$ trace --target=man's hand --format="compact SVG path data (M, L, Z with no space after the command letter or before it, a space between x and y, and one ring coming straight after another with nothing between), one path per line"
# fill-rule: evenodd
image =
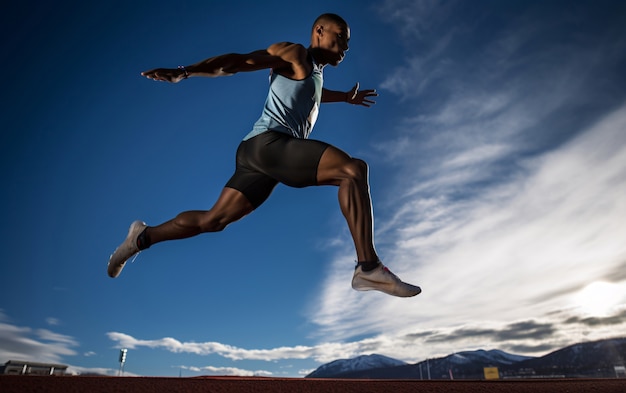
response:
M141 75L153 80L158 81L164 81L173 83L177 83L184 79L186 79L187 75L184 69L179 68L175 69L163 68L159 68L147 71L141 73Z
M365 90L359 91L359 85L358 81L355 85L347 94L346 102L356 105L361 105L366 107L370 107L372 105L376 102L368 98L373 97L379 96L374 89Z

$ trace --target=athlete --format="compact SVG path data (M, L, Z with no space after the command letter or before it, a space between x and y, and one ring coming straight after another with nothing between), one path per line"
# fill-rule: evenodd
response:
M359 90L358 82L348 93L323 88L323 70L326 65L337 66L344 58L350 39L350 30L346 21L336 14L323 14L315 20L311 33L310 47L288 42L275 43L264 49L245 54L227 54L209 58L192 65L175 68L159 68L141 73L151 80L176 83L191 77L213 77L266 69L271 69L269 92L261 116L240 144L236 154L236 170L209 211L187 211L158 226L148 226L142 221L132 222L126 240L111 255L108 265L108 275L113 278L119 275L127 261L142 250L162 241L187 238L203 233L221 231L229 224L249 214L264 202L278 183L294 187L329 185L337 186L340 207L345 217L356 248L357 261L351 286L357 290L376 290L399 297L412 297L422 292L419 287L403 282L380 262L373 241L373 219L368 180L368 164L324 142L309 139L321 103L341 102L368 107L374 103L375 90Z

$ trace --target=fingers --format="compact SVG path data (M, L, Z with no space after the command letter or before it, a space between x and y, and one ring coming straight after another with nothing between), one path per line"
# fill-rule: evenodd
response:
M167 69L154 69L147 71L141 72L141 75L149 79L157 81L161 81L172 82L173 80L171 72L171 70Z
M359 105L367 107L371 107L370 106L375 104L375 101L364 99Z
M369 107L376 102L368 98L373 97L379 96L375 89L367 89L369 90L356 91L353 100L356 102L354 103L362 106ZM356 86L358 89L358 82Z
M154 79L157 69L152 69L147 71L141 72L141 75L150 79Z
M158 77L157 73L154 71L144 71L146 72L142 72L141 75L149 79L155 80L159 80Z
M355 105L359 105L369 107L376 103L372 100L368 99L370 97L374 97L379 96L375 89L370 89L359 91L360 85L358 81L349 92L347 102Z
M368 90L364 90L359 93L363 94L366 97L374 97L378 96L378 94L375 89L370 89Z
M367 96L378 96L378 94L375 89L360 90L360 85L358 81L350 91L354 92L354 97L358 96L357 95L357 94Z

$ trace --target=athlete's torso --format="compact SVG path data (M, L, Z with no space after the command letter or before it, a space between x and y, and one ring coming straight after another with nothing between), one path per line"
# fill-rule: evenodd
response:
M310 75L302 80L293 80L274 72L270 75L270 89L261 116L254 125L253 129L244 139L244 141L269 130L283 132L298 138L306 139L310 134L316 121L321 100L323 81L323 67L313 61L313 69Z

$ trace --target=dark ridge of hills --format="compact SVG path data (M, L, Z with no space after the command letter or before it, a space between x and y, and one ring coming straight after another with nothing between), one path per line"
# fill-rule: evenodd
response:
M486 351L482 350L455 353L442 358L432 359L413 364L394 366L388 361L384 364L373 363L365 367L358 367L353 362L362 361L362 357L335 361L321 366L306 377L311 378L381 379L484 379L484 367L497 367L501 378L538 378L542 377L585 378L613 378L617 377L615 366L622 367L626 364L626 338L617 338L574 344L537 358L510 354L497 350Z

